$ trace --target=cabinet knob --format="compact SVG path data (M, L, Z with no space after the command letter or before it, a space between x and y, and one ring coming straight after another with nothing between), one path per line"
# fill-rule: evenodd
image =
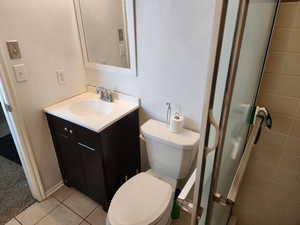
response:
M67 133L68 132L68 128L65 127L64 129Z
M73 131L71 130L69 130L70 134L73 134Z

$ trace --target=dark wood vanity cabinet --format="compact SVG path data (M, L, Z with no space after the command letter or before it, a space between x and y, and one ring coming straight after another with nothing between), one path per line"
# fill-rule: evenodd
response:
M52 115L47 114L48 121L64 183L77 189L96 201L103 206L104 210L108 210L111 199L119 187L128 179L136 174L140 172L140 156L139 133L139 128L138 109L116 122L99 133L97 133Z

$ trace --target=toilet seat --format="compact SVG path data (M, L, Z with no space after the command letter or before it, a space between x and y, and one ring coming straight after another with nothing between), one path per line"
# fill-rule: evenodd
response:
M171 200L173 195L173 191L172 186L168 183L159 179L148 173L140 173L126 182L126 183L122 185L113 198L107 216L108 224L113 225L152 225L157 223L164 215L170 205Z

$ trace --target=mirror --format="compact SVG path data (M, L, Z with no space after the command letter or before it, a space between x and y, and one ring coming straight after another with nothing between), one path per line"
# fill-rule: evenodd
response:
M74 0L79 30L85 64L89 68L93 68L99 70L107 70L115 72L131 73L136 74L135 36L134 19L134 0Z

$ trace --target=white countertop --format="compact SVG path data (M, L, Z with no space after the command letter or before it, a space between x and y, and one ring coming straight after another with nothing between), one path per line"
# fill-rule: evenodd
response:
M125 116L139 108L139 99L134 97L125 95L114 91L114 102L110 103L100 100L99 95L91 92L86 92L86 93L76 96L58 103L45 108L44 109L45 112L86 128L98 133L100 132Z

